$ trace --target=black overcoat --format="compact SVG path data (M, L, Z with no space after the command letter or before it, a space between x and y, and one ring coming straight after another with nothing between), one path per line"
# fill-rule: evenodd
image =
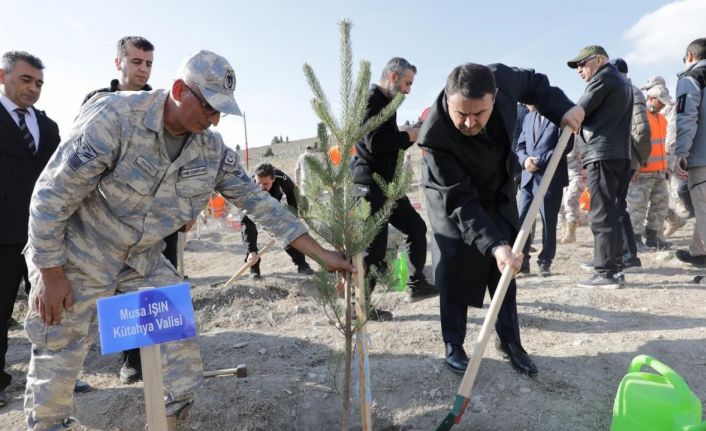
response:
M505 181L494 193L494 201L481 203L476 185L495 172L496 167L479 159L468 139L457 130L448 115L444 91L439 95L421 129L418 141L423 150L423 185L428 204L428 213L433 233L432 248L435 283L443 295L453 302L481 307L491 272L499 270L489 248L498 241L505 241L511 245L519 229L519 220L513 176L518 166L517 157L510 149L517 114L516 107L517 102L536 105L541 114L557 124L573 104L560 89L551 86L546 76L530 70L513 68L500 64L489 65L494 74L498 91L489 123L503 124L487 131L494 142L506 144Z

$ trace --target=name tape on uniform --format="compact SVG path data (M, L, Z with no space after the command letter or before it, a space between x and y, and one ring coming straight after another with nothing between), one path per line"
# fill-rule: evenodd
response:
M97 304L101 350L103 355L115 352L183 339L196 336L195 318L188 282L150 289L98 299Z

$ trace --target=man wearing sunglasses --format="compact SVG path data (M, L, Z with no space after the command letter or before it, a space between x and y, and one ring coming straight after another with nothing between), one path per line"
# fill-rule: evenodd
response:
M590 279L577 282L579 287L597 287L617 289L623 286L624 280L622 273L622 232L619 224L620 196L625 196L630 179L631 130L633 106L633 88L609 61L609 57L603 47L594 45L581 49L578 55L566 63L570 68L576 69L581 79L587 82L586 91L576 104L585 110L586 116L576 142L581 153L583 166L587 169L588 186L591 197L591 228L594 235L594 274Z
M73 415L73 384L95 335L96 300L119 291L133 291L141 287L173 284L181 280L175 269L161 258L162 238L195 218L206 205L210 194L214 190L245 211L282 242L319 259L328 269L354 271L354 267L334 251L325 249L309 235L303 223L249 179L241 167L236 152L227 147L219 134L208 129L218 124L222 114L241 114L233 94L236 82L233 69L225 58L206 50L187 56L169 91L101 93L90 99L82 108L68 139L62 144L38 180L31 200L28 244L26 254L33 287L29 301L30 309L25 324L32 347L25 397L28 430L63 430L80 428ZM204 376L196 337L163 344L166 413L170 429L176 429L189 412Z

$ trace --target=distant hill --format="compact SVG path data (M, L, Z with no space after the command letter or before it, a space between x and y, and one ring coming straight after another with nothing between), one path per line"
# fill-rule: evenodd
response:
M246 169L250 174L259 163L267 162L272 164L283 171L287 174L293 176L297 158L304 150L307 145L315 145L317 141L316 137L296 140L290 140L289 142L263 146L249 149L249 168ZM246 165L244 147L240 153L241 161L244 168ZM272 148L273 156L267 157L263 156L268 150Z

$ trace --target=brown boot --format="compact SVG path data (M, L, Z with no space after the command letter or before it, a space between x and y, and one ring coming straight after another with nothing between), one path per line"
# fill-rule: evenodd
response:
M561 244L570 244L576 242L576 231L577 225L575 222L571 222L567 221L565 225L564 235L559 242Z
M664 231L664 237L668 237L670 236L686 224L686 220L675 213L669 214L666 218L666 222L667 226Z

